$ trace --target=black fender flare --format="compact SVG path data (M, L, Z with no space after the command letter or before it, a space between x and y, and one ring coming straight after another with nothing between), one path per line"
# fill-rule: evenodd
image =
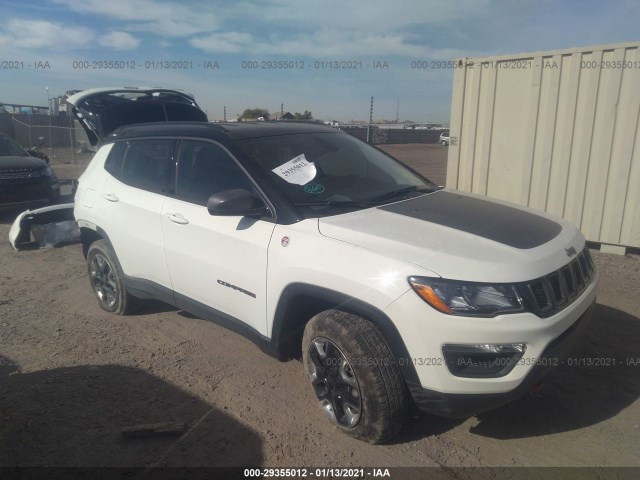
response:
M86 259L88 249L93 242L102 239L113 249L113 245L109 238L108 234L100 227L96 225L94 229L88 226L80 226L80 235L81 241L83 248L83 253Z
M414 364L411 360L405 344L397 328L391 319L380 309L344 293L310 284L302 283L293 283L285 287L278 301L273 320L271 341L274 354L280 359L284 359L291 346L291 341L301 337L299 335L308 321L316 314L329 309L336 309L349 312L367 319L380 329L391 350L395 360L407 384L420 384ZM303 302L302 309L299 303Z

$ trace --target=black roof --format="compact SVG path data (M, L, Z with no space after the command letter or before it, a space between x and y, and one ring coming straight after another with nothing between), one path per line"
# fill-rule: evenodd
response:
M244 122L222 123L188 122L156 122L131 125L120 128L108 137L108 141L141 136L176 136L211 137L225 134L232 139L244 139L260 137L306 133L337 133L336 129L320 124L288 122Z

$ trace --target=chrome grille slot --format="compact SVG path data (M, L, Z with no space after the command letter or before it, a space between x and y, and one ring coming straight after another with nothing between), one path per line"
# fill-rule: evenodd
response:
M571 263L571 268L573 272L574 278L576 282L577 289L580 290L584 287L585 284L583 276L577 259Z
M591 275L588 267L586 258L583 252L582 251L579 255L578 260L579 263L582 271L583 277L585 278L585 282L589 281Z
M531 292L536 301L538 308L542 311L546 311L553 307L553 305L546 288L544 280L539 280L541 281L532 282L529 286Z
M586 247L583 251L590 274L593 274L595 267L589 251Z
M553 296L554 303L557 305L563 305L567 300L563 290L559 274L555 272L547 277L550 285Z
M576 289L575 287L573 275L570 267L566 266L561 269L562 279L564 283L566 289L567 295L569 298L573 297L576 293Z

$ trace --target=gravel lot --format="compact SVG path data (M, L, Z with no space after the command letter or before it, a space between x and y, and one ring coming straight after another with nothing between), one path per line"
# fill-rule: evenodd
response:
M267 356L245 338L161 303L149 303L137 316L115 317L100 310L91 292L80 245L15 253L6 240L15 213L0 216L0 405L0 466L148 466L152 465L229 466L495 466L640 466L640 256L615 256L592 252L601 274L596 317L575 354L579 366L563 366L548 377L542 392L532 393L498 410L460 421L415 414L401 435L388 445L371 446L339 434L324 418L311 393L300 361L281 363ZM446 147L427 145L384 147L440 183L445 183ZM180 437L124 439L120 430L133 424L175 421L187 423L187 432ZM83 166L53 165L62 179L77 176ZM595 365L596 359L606 359L607 365Z

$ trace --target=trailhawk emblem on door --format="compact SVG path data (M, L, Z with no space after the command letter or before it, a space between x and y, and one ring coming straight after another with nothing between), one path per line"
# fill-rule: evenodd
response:
M239 287L221 280L217 280L217 283L224 286L235 290L245 294L254 298L256 298L256 294L249 291L243 289Z
M570 247L565 249L567 256L571 257L577 254L577 250L572 246Z

